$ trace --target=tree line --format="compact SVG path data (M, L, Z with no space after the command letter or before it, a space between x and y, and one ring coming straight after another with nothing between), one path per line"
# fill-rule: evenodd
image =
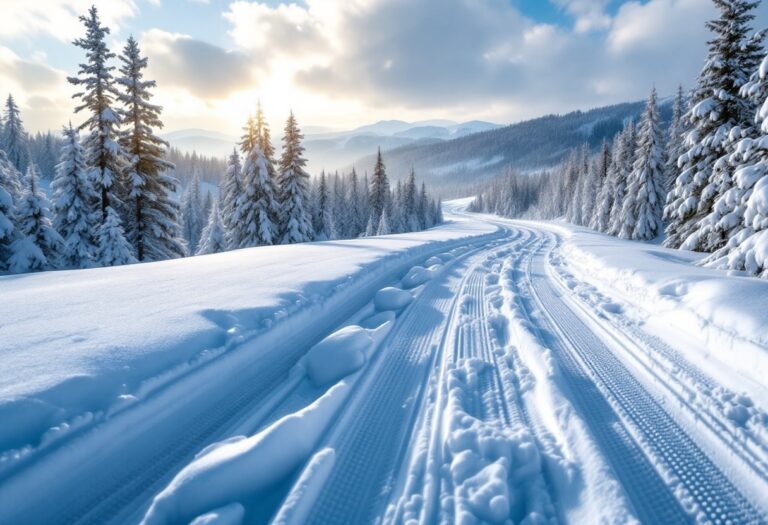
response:
M549 173L527 176L511 173L480 191L471 209L514 216L549 218L564 216L568 221L623 238L649 240L664 234L664 246L708 253L702 263L717 268L738 270L768 278L768 57L763 47L764 31L754 32L750 25L760 1L736 0L713 0L720 16L706 24L712 34L705 63L694 88L687 94L680 87L674 101L672 119L667 129L662 129L655 88L651 93L639 123L629 121L610 143L605 141L595 154L586 146L573 150L564 164Z
M292 112L285 125L280 159L276 159L269 128L259 105L256 116L248 119L239 148L230 155L217 197L200 192L200 172L191 181L179 203L179 181L172 176L175 165L169 161L169 144L155 133L162 127L161 107L151 102L155 82L144 77L148 62L134 37L129 37L119 57L119 67L111 64L116 55L107 46L108 27L102 25L95 6L80 18L86 34L72 43L84 51L86 59L68 81L79 88L75 110L86 118L79 127L65 126L61 138L55 141L50 133L37 140L43 147L32 149L36 141L25 132L18 107L10 95L0 130L0 274L54 269L108 266L160 260L247 247L386 234L424 229L442 221L439 202L429 197L423 184L418 192L413 171L405 183L391 189L380 151L371 182L358 180L357 174L324 176L314 184L305 169L303 136ZM170 152L175 157L197 168L215 169L215 161ZM54 164L51 199L40 187L42 159L47 170ZM61 150L55 163L54 144Z

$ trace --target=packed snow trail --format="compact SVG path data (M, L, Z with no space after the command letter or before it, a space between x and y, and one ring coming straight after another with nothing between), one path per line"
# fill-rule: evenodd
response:
M473 267L486 258L488 250L500 249L492 244L454 268L442 279L429 283L422 297L411 308L382 351L378 369L370 374L370 382L361 389L355 403L348 409L325 445L337 450L336 462L327 486L312 511L309 524L369 523L383 508L389 495L388 490L406 453L405 445L426 387L427 375L445 358L446 344L450 337L448 328L454 317L461 314L461 302L474 274ZM513 239L506 244L519 242L513 234Z
M673 344L646 331L627 296L587 283L562 255L563 238L555 227L480 216L471 218L495 226L496 233L439 244L403 257L385 271L371 272L324 303L290 315L271 328L169 382L111 420L72 434L48 452L19 463L0 483L0 523L137 523L151 504L165 511L147 515L148 523L174 523L174 509L205 508L206 518L251 524L480 523L607 522L768 524L768 399L731 395L711 372ZM212 443L236 452L237 443L259 443L308 418L316 422L309 438L281 442L281 451L299 466L247 497L248 485L197 492L195 506L175 491L207 456L199 451ZM351 332L385 326L367 359L329 377L330 385L312 384L324 376L307 368L317 342L345 327ZM208 493L217 492L215 507L205 507ZM220 470L218 479L235 479Z

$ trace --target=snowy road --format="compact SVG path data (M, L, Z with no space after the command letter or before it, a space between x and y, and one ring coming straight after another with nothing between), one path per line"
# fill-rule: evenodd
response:
M283 323L261 337L280 342L278 354L232 351L181 377L99 427L69 437L58 446L8 471L0 481L0 523L135 523L142 519L156 494L169 485L147 516L147 523L187 523L204 509L227 517L237 501L246 509L243 523L384 524L415 523L627 523L768 523L768 401L759 394L735 404L739 397L686 349L646 328L630 297L583 279L562 253L563 239L557 228L484 217L476 219L499 227L497 233L434 246L361 281L353 294L338 296L332 315L305 316L294 323ZM364 361L323 386L305 377L307 350L340 327L360 325L371 340ZM375 291L387 285L401 286L407 302L383 307ZM239 435L255 437L220 446L234 461L198 453L204 446ZM282 433L286 422L315 418L303 437ZM282 463L266 452L270 438L288 435L280 441ZM740 425L739 405L750 409ZM210 491L211 479L227 480Z

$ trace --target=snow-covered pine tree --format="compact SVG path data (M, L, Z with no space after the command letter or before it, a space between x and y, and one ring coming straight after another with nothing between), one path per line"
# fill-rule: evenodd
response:
M84 143L86 165L100 195L102 218L106 219L107 207L111 205L113 193L117 188L124 164L124 153L117 140L117 129L120 123L119 115L112 107L113 99L117 96L112 72L115 68L106 62L116 56L107 49L106 38L111 30L101 25L96 7L92 5L87 16L79 17L86 29L86 37L76 39L73 43L84 50L86 54L86 62L79 65L78 77L68 77L68 81L76 86L81 86L83 90L73 96L81 99L81 104L74 109L76 113L87 109L90 113L89 117L77 130L89 129L90 133L86 137Z
M688 130L686 124L686 98L682 86L679 86L673 103L672 112L672 117L667 132L667 139L664 158L665 162L665 191L668 195L673 188L676 179L679 174L678 161L680 156L684 151L684 143L685 135Z
M419 230L423 230L429 227L428 216L428 205L429 207L428 196L426 190L426 186L424 182L422 182L420 194L419 193L417 204L417 214L419 225Z
M613 141L613 151L605 140L598 159L598 172L599 188L597 194L597 198L589 227L597 231L606 232L608 228L610 216L610 212L613 202L616 172L614 162L618 142L618 138L615 137Z
M20 115L20 111L12 95L9 94L7 98L4 113L4 123L2 133L2 140L0 143L0 148L6 152L8 159L19 172L25 172L29 162L29 139L27 133L24 129Z
M353 235L349 234L350 224L349 209L347 199L347 191L345 179L336 172L333 178L333 186L331 194L331 210L332 239L348 238Z
M716 161L727 153L728 142L733 140L732 131L736 128L736 135L749 126L755 110L752 103L739 96L739 91L758 61L756 43L750 40L752 12L760 2L750 0L713 0L720 13L719 18L708 22L707 26L715 37L708 42L708 56L693 92L687 119L691 127L685 138L686 151L679 159L680 173L677 177L668 208L669 222L664 246L706 251L713 251L726 243L725 234L712 228L719 218L714 216L704 220L712 213L714 202L732 186L731 174L727 169L715 170Z
M768 278L768 54L748 83L741 88L741 95L753 101L757 109L754 121L759 136L742 138L725 160L733 171L734 186L716 202L715 207L721 209L722 216L721 221L726 223L722 228L735 224L728 242L705 260L705 264L716 267L747 271L750 274Z
M256 120L253 115L249 115L246 121L246 124L243 128L243 133L239 144L241 152L245 158L253 148L253 147L259 143L259 137Z
M243 234L239 231L242 225L238 213L237 201L243 193L242 176L242 168L239 155L236 148L228 158L227 167L221 187L221 212L222 221L226 234L227 244L229 249L233 249L237 247L237 241Z
M593 220L598 197L604 178L604 173L600 173L602 168L600 165L601 160L600 155L596 155L591 158L588 156L586 175L582 189L582 201L583 205L582 212L582 225L589 227Z
M275 165L275 149L271 141L270 128L264 117L260 100L257 105L256 124L256 129L259 145L266 160L270 178L271 178L275 187L277 188L279 179Z
M283 140L283 149L279 167L280 204L281 208L280 221L281 243L286 244L311 241L314 236L309 209L309 176L304 169L307 160L303 158L304 147L301 143L302 135L292 111L285 125Z
M13 196L11 190L11 181L14 176L9 168L11 163L5 164L4 160L0 159L0 273L8 272L10 265L10 258L12 254L11 247L18 234L15 217L15 204L16 200ZM0 154L4 155L4 151L0 150Z
M376 236L388 235L392 233L389 217L389 206L385 205L380 216L379 223L376 232Z
M358 176L353 166L349 179L349 199L347 212L349 216L348 223L349 229L346 235L351 238L359 237L364 232L366 224L362 212L362 199L364 198L361 194Z
M380 147L379 149L372 179L370 184L369 199L370 214L372 215L374 224L378 225L383 211L389 198L390 187L382 157Z
M637 143L634 162L627 184L627 190L622 209L622 226L618 237L630 239L649 240L660 234L663 229L662 217L665 192L664 187L663 139L658 112L656 89L653 87L637 131Z
M575 225L579 216L581 204L580 181L580 160L579 155L576 150L573 150L565 163L564 175L565 195L567 200L565 214L566 220Z
M64 142L55 176L51 186L53 193L53 226L63 239L62 266L66 268L85 268L94 266L97 247L98 227L101 221L101 214L98 208L99 197L87 175L83 149L80 143L78 132L70 125L63 130Z
M444 222L443 210L442 203L442 199L438 198L436 202L435 217L435 223L436 225L443 224Z
M196 173L186 190L182 198L182 219L183 235L188 247L188 253L192 254L196 253L204 224L204 218L202 215L202 209L203 205L200 187L200 179L198 174Z
M613 235L619 235L623 227L623 217L622 213L627 190L627 183L634 164L634 157L636 146L636 137L635 126L633 122L629 121L622 132L619 146L617 171L615 180L613 200L610 216L608 232Z
M11 271L15 273L54 269L58 267L62 251L63 241L61 237L54 228L50 216L50 206L47 196L39 189L39 170L35 164L29 164L26 176L26 185L16 211L16 218L20 234L14 242L11 249L13 253L10 260Z
M120 115L125 128L119 134L119 141L127 155L125 174L129 200L126 204L132 217L128 237L134 248L138 261L152 261L182 257L184 252L179 223L180 207L173 195L179 182L167 173L174 169L174 165L165 159L168 143L153 133L155 129L164 127L159 115L162 108L149 102L152 96L150 89L157 85L154 81L144 79L144 71L147 66L147 57L142 57L137 41L130 36L120 57L121 65L117 82L123 88L117 97L123 105Z
M219 208L219 202L218 199L213 202L208 219L207 225L203 230L199 247L196 255L201 255L219 253L226 251L228 246L225 236L225 232Z
M313 226L317 240L329 240L331 237L331 223L330 225L331 213L330 194L325 172L321 171L316 190L315 201Z
M40 148L37 155L37 162L40 169L42 177L52 181L56 171L56 166L58 162L57 143L52 133L50 131L41 136L40 141Z
M99 228L98 237L98 242L97 261L100 266L116 266L136 263L137 261L133 254L133 250L131 244L126 240L120 219L118 215L110 205L107 209L107 216Z
M416 213L417 203L417 187L415 179L415 172L412 166L404 188L404 213L406 226L408 231L417 231L419 228L418 218Z
M0 149L0 186L4 187L16 204L21 197L22 191L22 186L21 175L10 160L8 158L4 150Z
M279 205L276 198L277 188L273 187L273 182L269 175L267 161L261 149L257 140L246 154L243 169L243 190L237 202L237 208L236 215L240 224L238 228L234 247L241 248L275 244L278 239L279 230L275 219L279 212Z

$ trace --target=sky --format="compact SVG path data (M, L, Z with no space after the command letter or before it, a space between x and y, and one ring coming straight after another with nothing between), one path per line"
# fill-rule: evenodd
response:
M691 87L703 63L708 35L704 22L716 14L710 0L313 0L281 1L211 0L0 0L0 97L11 91L19 104L29 131L56 129L71 119L77 124L83 116L73 114L72 87L65 78L76 73L84 52L70 43L85 32L77 17L95 3L103 22L112 29L108 42L112 51L119 53L129 35L136 37L149 62L147 77L157 81L154 102L163 106L165 132L195 127L235 135L259 99L273 128L280 129L291 109L305 128L348 129L380 120L479 119L505 124L543 115L643 99L654 85L663 96L672 94L678 84ZM768 27L768 9L761 5L755 27Z

